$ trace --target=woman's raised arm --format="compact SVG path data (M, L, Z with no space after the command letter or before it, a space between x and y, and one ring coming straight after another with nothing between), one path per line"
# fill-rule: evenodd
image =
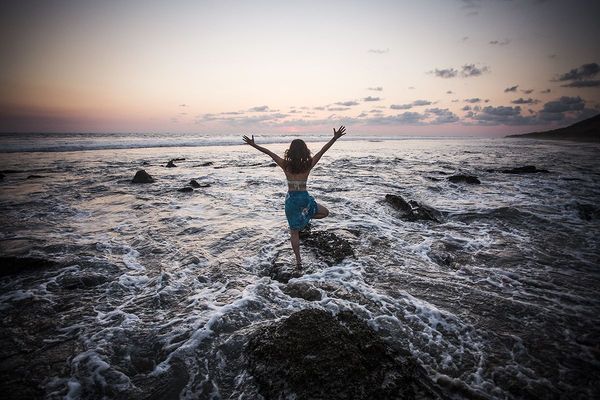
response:
M337 132L335 128L333 128L334 135L332 139L327 143L323 146L323 147L314 157L313 155L311 168L313 168L318 162L322 156L333 144L338 139L342 136L346 134L344 126L340 126L341 127L337 130Z
M254 140L254 135L250 138L245 135L242 137L245 143L264 153L268 155L282 168L284 168L284 164L285 164L284 160L276 154L269 150L264 147L257 145Z

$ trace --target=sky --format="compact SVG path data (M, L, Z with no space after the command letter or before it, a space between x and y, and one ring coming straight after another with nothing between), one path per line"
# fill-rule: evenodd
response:
M351 132L364 134L501 136L563 126L600 113L600 2L596 0L560 0L280 1L228 1L23 0L0 2L0 132L158 132L218 134L324 133L344 123Z

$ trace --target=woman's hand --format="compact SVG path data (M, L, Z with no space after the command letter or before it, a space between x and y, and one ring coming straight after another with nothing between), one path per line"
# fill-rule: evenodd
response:
M245 143L250 145L254 147L255 146L254 137L252 134L252 139L245 135L244 134L243 139Z
M333 128L334 135L334 138L337 139L346 134L345 129L347 129L343 126L339 126L341 127L336 131L336 130L337 129Z

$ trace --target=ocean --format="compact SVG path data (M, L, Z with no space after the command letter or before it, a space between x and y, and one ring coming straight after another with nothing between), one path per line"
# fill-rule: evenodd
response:
M267 156L241 143L241 136L97 134L48 134L0 135L0 206L1 210L0 257L30 257L53 262L51 266L3 273L0 277L0 316L2 323L0 362L3 390L49 398L148 398L160 377L171 376L174 397L259 399L259 390L241 359L246 338L253 330L307 308L318 308L334 314L349 310L368 324L388 345L406 349L431 379L457 398L600 398L600 145L523 139L353 137L351 132L331 147L311 174L307 190L331 211L327 219L312 221L311 229L335 233L350 244L356 254L334 263L301 243L304 269L287 283L272 274L273 265L294 264L284 210L285 177ZM440 221L408 221L384 200L388 193L431 206L441 213ZM256 136L257 142L282 155L292 136ZM285 286L298 282L319 292L320 301L290 296ZM528 164L550 172L512 174L501 171ZM482 184L452 183L447 177L458 174L475 175ZM156 180L150 184L131 184L132 177L142 168ZM314 154L330 138L316 135L305 138ZM180 193L193 178L203 187ZM33 385L13 377L30 371ZM173 372L174 365L184 365L185 373ZM177 167L165 167L172 158Z

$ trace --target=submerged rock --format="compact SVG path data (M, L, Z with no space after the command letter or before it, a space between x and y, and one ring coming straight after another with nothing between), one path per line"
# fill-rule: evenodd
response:
M250 372L256 381L260 393L267 399L325 399L329 400L346 399L414 399L416 394L421 398L440 398L425 381L425 375L407 353L401 353L385 344L369 326L350 312L342 312L335 316L320 309L307 309L295 313L283 320L261 329L252 335L246 349Z
M454 175L447 178L450 182L457 183L480 184L482 183L480 181L477 177L469 175Z
M171 159L170 162L169 160L166 166L168 168L177 167L174 163L173 159L172 161Z
M132 178L132 183L153 183L155 180L144 170L141 170L137 171L133 179Z
M184 187L176 190L179 192L181 192L188 193L192 192L195 190L191 187Z
M413 200L405 201L401 196L389 194L386 194L385 199L386 202L396 209L401 212L401 218L408 221L427 220L436 222L440 222L442 218L442 213L434 208L417 202Z
M194 179L192 179L189 183L189 185L193 187L194 188L199 188L201 187L199 183Z
M584 220L589 221L593 220L594 219L598 219L600 216L600 208L590 204L583 204L577 203L576 205L578 212L579 217Z
M347 257L355 257L355 253L349 241L332 231L311 231L310 228L300 232L300 238L302 239L302 243L312 248L323 261L329 265L333 265L342 261Z
M321 300L322 296L320 291L308 283L306 282L294 282L290 283L283 288L283 292L292 297L300 298L304 299L308 301L317 301Z
M533 173L547 173L550 171L543 169L537 169L535 166L531 165L521 167L517 167L510 169L501 170L502 173L514 174Z
M43 178L45 177L41 175L37 175L34 174L27 176L26 180L27 179L36 179Z

